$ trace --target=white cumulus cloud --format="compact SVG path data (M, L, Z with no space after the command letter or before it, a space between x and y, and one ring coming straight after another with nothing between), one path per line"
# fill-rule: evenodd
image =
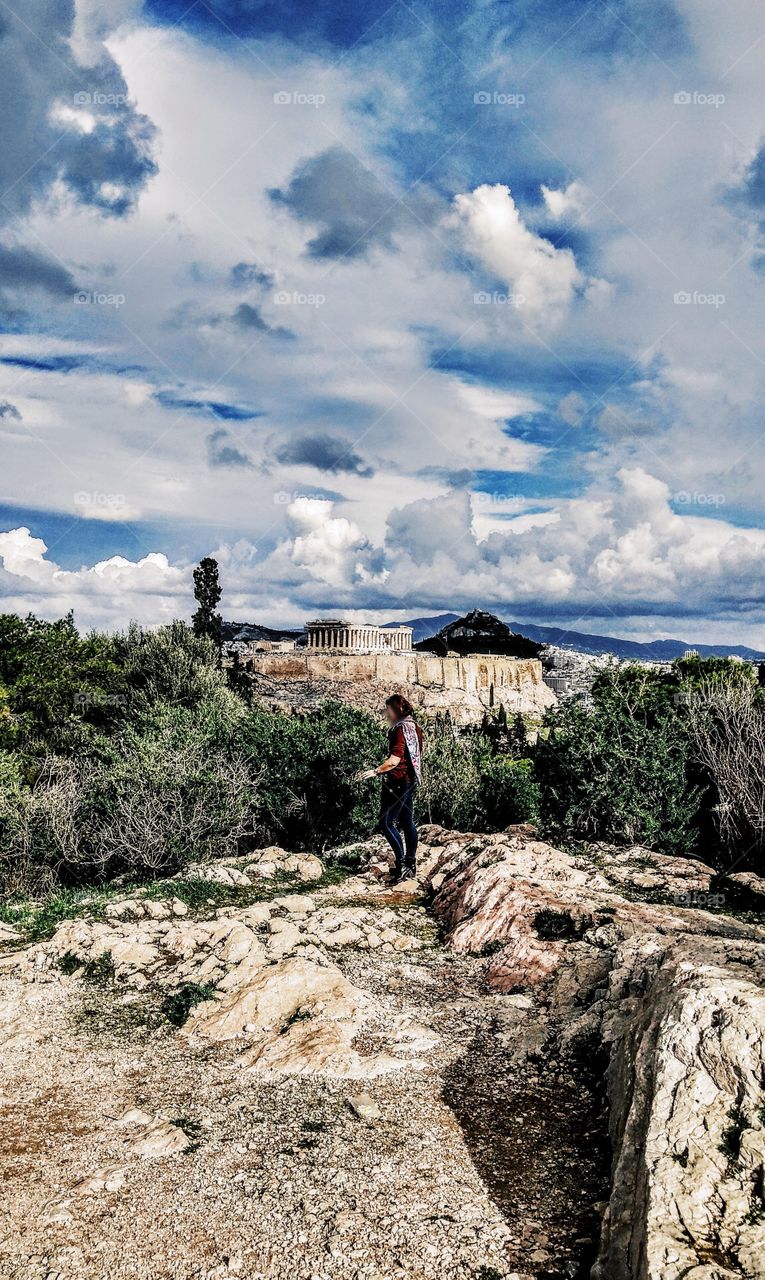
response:
M485 184L468 193L456 195L454 203L456 220L468 248L495 276L504 281L522 309L529 317L546 325L555 325L564 318L578 292L584 290L591 282L579 269L572 251L567 248L557 248L549 241L537 235L525 225L508 186L501 184L489 185Z

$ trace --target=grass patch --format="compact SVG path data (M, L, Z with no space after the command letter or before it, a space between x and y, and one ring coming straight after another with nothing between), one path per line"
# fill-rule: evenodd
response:
M80 918L103 920L105 907L111 902L124 899L170 900L175 897L184 903L191 914L198 918L214 915L215 911L224 907L243 907L291 893L308 893L342 883L352 872L346 865L329 866L320 880L310 883L299 881L295 873L285 873L248 885L232 886L196 877L157 880L149 883L119 883L94 888L60 890L41 899L12 898L0 904L0 921L19 931L21 944L48 940L64 920ZM19 946L19 940L12 940L7 946Z
M55 961L56 967L67 976L71 976L80 970L84 980L103 985L113 982L115 974L114 962L111 955L108 951L89 961L84 961L71 952L67 952Z
M0 906L0 920L19 930L25 942L41 941L50 937L64 920L88 916L95 919L102 919L105 905L110 899L125 895L124 889L107 888L103 889L84 889L58 891L41 900L27 899L15 899Z
M185 1023L191 1011L196 1005L212 998L215 992L215 986L211 984L186 983L166 997L162 1006L162 1010L165 1016L172 1025L179 1027Z

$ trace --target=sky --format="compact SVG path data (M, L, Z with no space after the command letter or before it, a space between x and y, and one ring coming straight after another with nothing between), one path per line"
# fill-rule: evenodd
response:
M750 0L702 0L370 0L365 5L309 0L41 0L0 0L0 609L54 618L72 609L81 628L160 623L191 614L191 568L205 554L219 560L225 618L293 627L318 614L382 621L480 606L513 618L647 640L668 636L765 647L765 325L765 13Z

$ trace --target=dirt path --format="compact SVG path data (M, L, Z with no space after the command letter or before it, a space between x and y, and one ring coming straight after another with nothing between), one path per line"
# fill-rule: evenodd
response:
M398 907L400 929L418 932L427 944L417 952L339 950L332 958L350 980L380 1003L382 1020L402 1012L438 1033L423 1070L409 1067L367 1082L249 1072L237 1066L235 1044L206 1045L181 1037L168 1022L151 990L135 994L108 980L96 982L51 973L32 983L4 977L0 998L9 1035L0 1070L0 1168L6 1205L0 1230L1 1280L393 1280L497 1280L508 1275L578 1277L594 1228L592 1204L602 1193L601 1116L585 1072L525 1059L529 1044L538 1045L534 1009L525 997L488 996L481 986L481 961L457 958L439 945L416 903L373 893L369 902ZM128 1150L133 1135L119 1119L135 1107L182 1130L191 1145L175 1154L139 1159ZM367 1093L379 1114L361 1119L351 1101ZM99 1185L84 1194L77 1184L95 1174ZM357 1048L375 1051L373 1031Z

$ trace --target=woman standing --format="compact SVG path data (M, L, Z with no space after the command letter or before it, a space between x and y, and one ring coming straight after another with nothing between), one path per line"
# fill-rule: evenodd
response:
M386 838L395 855L395 868L391 883L396 883L416 876L416 855L418 839L413 810L414 793L421 778L422 732L414 719L413 708L401 694L394 694L386 700L386 717L390 724L388 732L388 758L375 769L366 769L356 775L360 781L381 775L381 802L378 829Z

